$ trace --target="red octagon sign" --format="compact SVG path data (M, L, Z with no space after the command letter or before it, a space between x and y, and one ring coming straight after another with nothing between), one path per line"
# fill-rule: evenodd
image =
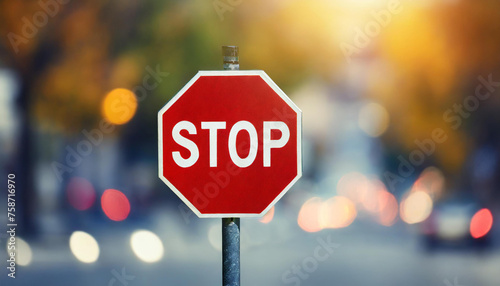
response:
M158 112L159 154L159 177L200 217L243 217L262 216L272 207L301 176L301 111L271 79L262 71L200 71Z

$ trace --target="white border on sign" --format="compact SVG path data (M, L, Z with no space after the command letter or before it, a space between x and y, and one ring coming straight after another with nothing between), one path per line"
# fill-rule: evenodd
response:
M158 144L159 178L186 204L199 218L218 218L241 217L261 217L265 215L298 180L302 175L302 116L302 112L292 101L272 80L263 70L227 70L229 71L222 70L220 71L200 71L158 112ZM176 187L163 176L163 151L162 140L163 136L162 125L162 114L166 112L201 76L241 76L244 75L260 76L297 114L297 175L280 193L261 213L249 213L237 214L221 213L203 214L188 200L184 196Z

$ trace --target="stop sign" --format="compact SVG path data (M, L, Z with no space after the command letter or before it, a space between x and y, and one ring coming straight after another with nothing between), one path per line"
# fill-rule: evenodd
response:
M159 154L159 177L200 217L241 217L260 216L266 213L301 176L301 111L263 71L200 71L158 112Z

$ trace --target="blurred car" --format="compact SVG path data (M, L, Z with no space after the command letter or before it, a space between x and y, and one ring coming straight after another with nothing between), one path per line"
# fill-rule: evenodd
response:
M437 203L436 204L430 216L421 225L420 231L425 249L431 251L440 246L472 247L478 249L483 249L491 244L491 230L493 223L493 217L490 210L482 207L479 203L472 198L468 197L461 197L448 199Z

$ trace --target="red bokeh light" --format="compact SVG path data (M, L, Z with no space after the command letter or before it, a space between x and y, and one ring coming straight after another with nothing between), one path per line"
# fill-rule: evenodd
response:
M109 219L116 221L120 221L125 220L128 216L130 212L130 204L128 198L121 192L117 190L113 189L106 189L101 198L101 205L104 212Z
M485 236L491 229L493 224L493 218L492 214L489 209L484 208L480 210L473 216L473 217L470 224L470 232L472 237L477 239L478 238Z
M67 198L69 203L75 208L79 210L86 210L90 208L94 204L96 197L95 190L91 182L84 178L78 177L72 177L68 183L66 190Z

